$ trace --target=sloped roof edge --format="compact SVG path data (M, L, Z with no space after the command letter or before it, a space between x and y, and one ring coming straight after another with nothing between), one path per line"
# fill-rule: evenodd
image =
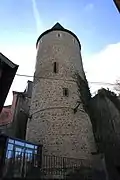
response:
M6 57L1 53L0 54L0 60L4 65L4 67L1 67L2 72L0 78L0 89L1 87L0 92L0 113L1 111L7 96L12 83L16 73L19 66L15 64Z
M1 60L5 63L12 68L15 68L19 66L15 64L11 61L5 56L0 52L0 60Z
M72 32L69 30L64 28L57 22L52 28L47 30L40 35L37 40L36 45L36 49L39 41L44 35L49 33L50 32L54 31L58 31L58 30L66 32L70 34L76 38L79 44L80 49L81 49L81 45L79 40L77 36Z
M113 0L119 12L120 14L120 0Z

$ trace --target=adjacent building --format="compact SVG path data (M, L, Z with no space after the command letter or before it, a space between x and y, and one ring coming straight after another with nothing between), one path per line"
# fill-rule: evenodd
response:
M0 54L0 113L1 111L5 101L10 88L16 73L17 69L18 69L18 65L17 65L12 62L6 57L1 53Z
M92 120L94 134L98 150L98 152L104 154L109 175L111 178L120 179L120 133L120 101L118 97L112 92L108 90L104 89L100 89L102 90L99 90L97 95L91 99L89 106L89 108L91 116L91 122Z
M13 98L12 105L8 106L4 106L0 115L0 132L5 134L11 136L22 139L25 139L26 131L26 127L27 121L29 117L29 111L31 98L32 90L32 82L30 81L28 81L27 86L24 92L19 92L13 91Z

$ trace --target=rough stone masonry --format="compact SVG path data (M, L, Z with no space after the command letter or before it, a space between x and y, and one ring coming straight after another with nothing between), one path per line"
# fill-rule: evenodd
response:
M33 88L30 113L32 118L28 120L26 139L36 143L43 144L43 154L53 155L72 158L87 159L92 158L91 152L95 151L95 145L91 122L89 116L85 111L81 102L76 113L75 114L73 110L80 99L78 93L78 89L75 77L75 73L78 72L82 79L85 80L85 75L82 62L81 53L81 46L79 41L75 34L68 30L63 28L58 22L54 27L48 30L41 35L38 39L37 44L37 48L36 67L34 76Z

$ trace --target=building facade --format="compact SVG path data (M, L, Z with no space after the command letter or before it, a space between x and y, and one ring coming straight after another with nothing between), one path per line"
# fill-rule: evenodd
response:
M31 103L31 107L30 114L31 118L28 120L27 129L26 139L32 142L43 144L43 154L62 156L71 158L90 159L92 158L91 152L96 151L95 145L94 138L92 130L92 126L88 115L85 111L78 90L75 74L78 73L84 82L86 81L85 74L83 68L82 60L81 55L81 46L79 41L75 34L74 35L71 31L64 29L58 22L53 28L45 32L38 38L37 45L37 50L36 67L34 76L33 89ZM74 109L79 101L79 105L76 113Z
M26 133L26 129L27 123L29 116L29 112L31 100L32 88L32 82L30 81L29 80L26 88L24 92L15 92L16 96L17 94L16 104L15 111L14 111L13 128L13 133L14 137L21 139L25 139Z
M100 89L102 90L99 90L97 95L92 98L90 102L90 108L91 120L93 125L93 129L98 149L99 152L104 154L105 158L106 165L110 179L120 179L120 133L120 101L118 97L114 93L110 91L105 89Z
M8 106L4 106L0 115L0 132L5 134L11 136L22 139L25 139L26 130L26 126L29 115L29 111L31 98L32 90L32 82L30 81L28 81L27 87L24 92L18 92L14 91L13 94L13 98L12 105Z

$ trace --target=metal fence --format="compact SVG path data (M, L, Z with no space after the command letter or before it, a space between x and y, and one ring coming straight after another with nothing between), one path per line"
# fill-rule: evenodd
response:
M81 167L85 166L86 162L87 164L89 163L84 160L70 158L53 156L47 155L43 155L41 160L40 158L40 155L26 152L27 153L23 152L15 151L8 150L5 158L3 170L3 177L11 177L9 178L17 177L21 178L19 177L39 178L43 179L45 178L49 178L66 179L67 176L72 172L73 172Z
M64 179L65 178L72 172L76 171L75 170L80 168L81 167L85 165L85 162L82 160L71 158L61 157L46 155L45 154L42 158L42 164L41 171L43 172L44 176L47 175L50 177L54 177L53 176L58 178L59 177Z

